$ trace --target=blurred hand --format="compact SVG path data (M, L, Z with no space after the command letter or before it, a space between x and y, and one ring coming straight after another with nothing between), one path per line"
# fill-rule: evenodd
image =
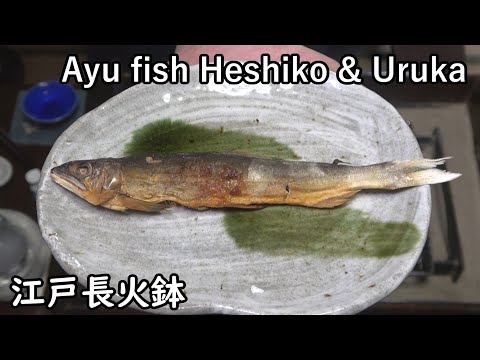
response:
M317 61L324 61L328 66L330 71L336 71L340 65L336 61L318 52L304 46L298 45L177 45L176 52L179 56L180 60L184 61L191 65L198 64L200 54L206 54L212 57L216 54L223 54L226 61L237 60L254 60L259 61L261 54L267 53L271 55L271 60L279 61L282 54L300 54L300 61L306 61L310 62Z

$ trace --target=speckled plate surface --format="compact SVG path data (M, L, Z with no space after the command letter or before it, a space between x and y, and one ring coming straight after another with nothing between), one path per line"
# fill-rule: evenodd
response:
M185 282L188 300L174 313L294 314L354 314L377 302L394 290L411 271L424 246L430 215L430 187L424 186L391 193L360 193L349 203L348 208L363 210L370 218L385 222L392 221L413 223L421 237L408 252L385 257L293 255L271 255L238 247L226 230L222 211L196 211L177 207L165 214L119 213L95 207L55 184L48 175L52 167L71 160L122 156L125 144L130 141L133 131L150 122L169 117L209 127L249 132L272 137L294 150L303 160L329 162L338 158L359 165L395 160L422 158L419 146L410 128L392 106L376 94L361 86L339 84L333 74L324 85L205 85L198 84L198 70L196 66L191 68L191 83L187 85L137 85L125 91L79 119L56 142L45 163L38 193L39 223L44 237L57 260L67 272L78 276L80 282L85 285L88 274L110 274L114 289L131 274L150 281L158 272L166 277L175 272ZM162 313L173 313L167 306L150 311Z

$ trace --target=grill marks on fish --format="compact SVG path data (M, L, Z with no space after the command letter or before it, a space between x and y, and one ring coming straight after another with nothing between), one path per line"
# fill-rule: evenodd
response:
M209 202L209 207L221 207L233 197L241 197L246 188L245 177L245 169L240 162L220 161L215 157L206 156L205 158L192 154L174 154L167 156L146 156L143 163L134 158L121 159L118 161L125 161L122 165L122 172L126 180L122 190L124 194L132 197L141 198L145 201L157 202L172 201L184 206L195 208L204 208L205 203Z

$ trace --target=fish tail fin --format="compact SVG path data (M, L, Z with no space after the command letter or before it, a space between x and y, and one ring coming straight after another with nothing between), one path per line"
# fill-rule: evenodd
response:
M451 181L461 176L461 174L449 172L445 170L436 167L444 164L446 160L451 159L451 157L445 157L447 158L431 159L405 160L403 161L394 161L384 164L386 173L386 187L390 189L397 189L416 186L437 184Z

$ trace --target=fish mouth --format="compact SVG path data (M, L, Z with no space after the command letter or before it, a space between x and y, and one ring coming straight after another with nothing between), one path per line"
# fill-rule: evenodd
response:
M88 190L83 182L79 181L76 177L71 175L68 171L64 165L62 165L51 169L50 174L52 179L58 184L78 195L81 196L83 192Z

